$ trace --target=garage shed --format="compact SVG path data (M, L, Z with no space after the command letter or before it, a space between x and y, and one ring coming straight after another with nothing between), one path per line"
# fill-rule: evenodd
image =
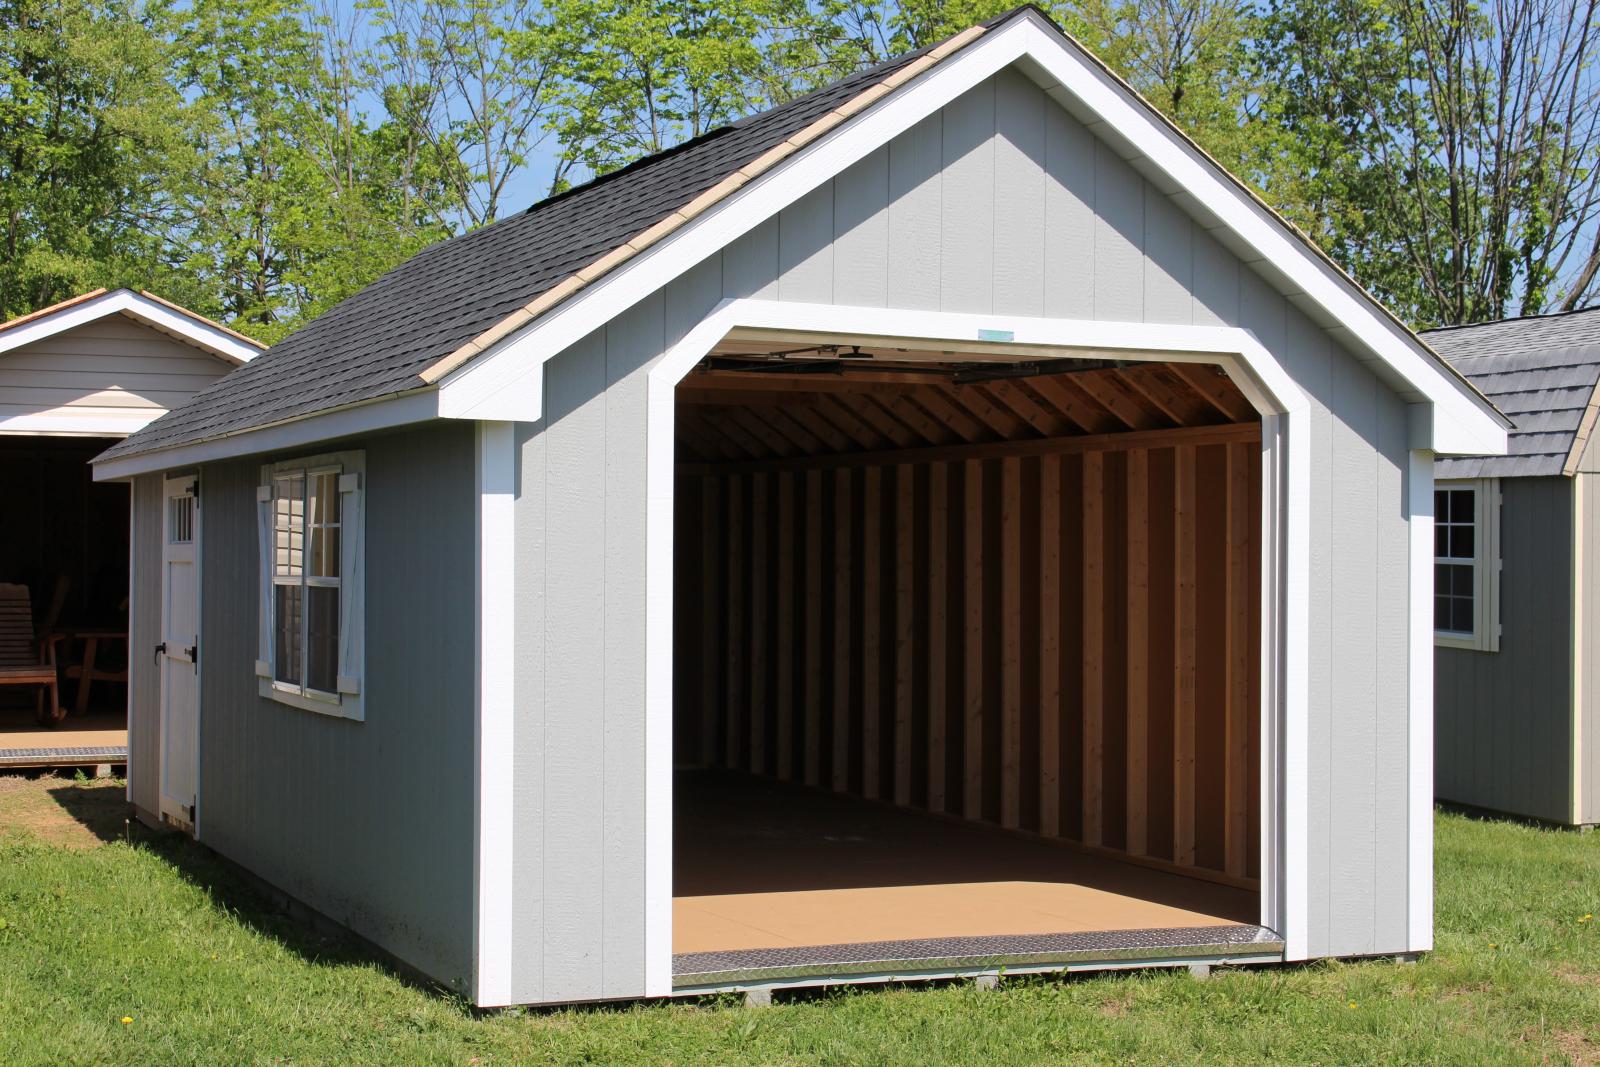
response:
M137 602L164 607L134 623L162 665L136 676L135 803L483 1005L540 1004L922 976L1412 953L1431 947L1433 456L1503 452L1507 423L1473 387L1034 8L1025 8L654 157L424 252L97 461L97 477L134 482Z

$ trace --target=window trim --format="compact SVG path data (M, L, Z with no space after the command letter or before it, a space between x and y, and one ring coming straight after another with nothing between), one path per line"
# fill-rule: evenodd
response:
M1437 479L1434 486L1437 491L1471 489L1476 495L1474 510L1474 554L1472 562L1474 572L1473 633L1434 629L1434 640L1437 647L1493 652L1499 650L1501 628L1499 606L1501 560L1499 548L1501 494L1499 478ZM1437 564L1442 558L1435 555L1432 563ZM1427 610L1435 611L1435 603L1430 603Z
M257 494L259 554L258 655L255 666L259 696L302 710L364 722L364 508L365 470L364 451L350 451L291 458L261 466ZM336 692L328 693L274 678L275 649L274 607L275 601L275 515L273 505L274 480L287 473L300 473L309 479L315 473L339 472L340 516L339 636L336 673Z

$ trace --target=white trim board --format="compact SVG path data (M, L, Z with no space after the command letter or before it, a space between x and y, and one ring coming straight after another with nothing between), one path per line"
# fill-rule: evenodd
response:
M1309 611L1311 436L1309 400L1250 332L1233 328L1028 319L1012 321L1015 345L1070 355L1088 350L1115 350L1120 358L1211 363L1223 366L1263 417L1263 597L1261 923L1285 936L1287 960L1308 959ZM646 569L645 996L671 994L672 860L671 732L672 728L674 440L677 382L726 335L758 331L816 338L885 338L917 347L960 348L994 325L994 316L726 299L665 354L649 372L647 404Z
M476 446L477 500L476 514L475 663L475 759L474 966L471 997L479 1008L512 1004L512 960L514 796L515 535L516 450L514 425L503 422L482 422L477 425Z
M1192 215L1202 212L1254 253L1288 279L1289 297L1314 304L1341 324L1357 356L1397 374L1433 410L1413 424L1413 445L1447 453L1503 453L1507 423L1493 407L1420 342L1191 145L1165 125L1126 88L1039 17L1028 14L994 30L818 140L688 224L445 378L440 387L440 416L534 421L542 416L542 364L819 185L1004 68L1026 58L1055 100L1068 99L1097 123L1109 125L1145 165L1166 175L1176 202Z
M1409 952L1429 951L1433 946L1434 688L1435 639L1433 620L1434 564L1434 455L1428 451L1414 450L1409 453L1408 490L1410 632L1409 637L1408 698L1407 931Z
M71 304L27 322L0 331L0 353L4 353L114 314L124 314L146 325L184 340L234 365L240 365L261 354L263 346L243 340L232 333L200 317L183 312L164 302L127 289L119 289Z

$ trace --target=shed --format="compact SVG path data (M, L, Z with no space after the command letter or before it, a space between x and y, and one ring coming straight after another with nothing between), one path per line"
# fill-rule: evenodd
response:
M163 819L482 1005L540 1004L919 976L1414 953L1431 947L1433 456L1504 451L1506 422L1476 390L1105 68L1030 6L623 169L468 235L429 248L97 461L97 477L134 482L137 601L132 789L144 818Z
M35 721L35 685L0 684L0 767L116 764L126 759L125 717L129 499L123 486L93 484L91 458L173 408L260 352L263 345L146 292L95 290L0 324L0 491L7 503L0 529L0 584L26 587L26 600L11 600L12 610L31 613L20 632L32 629L44 646L12 649L10 658L51 659L58 677L57 697L48 702L41 724Z
M1576 827L1600 824L1600 568L1600 454L1590 445L1600 404L1600 312L1589 310L1430 331L1423 336L1515 422L1506 456L1442 458L1437 465L1436 710L1436 796L1456 804Z

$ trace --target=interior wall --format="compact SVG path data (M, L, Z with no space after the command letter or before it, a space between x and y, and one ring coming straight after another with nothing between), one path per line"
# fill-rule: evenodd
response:
M1258 435L1247 441L893 464L736 465L680 476L677 488L676 757L680 764L724 766L1148 857L1240 879L1258 879L1259 573L1260 464Z

